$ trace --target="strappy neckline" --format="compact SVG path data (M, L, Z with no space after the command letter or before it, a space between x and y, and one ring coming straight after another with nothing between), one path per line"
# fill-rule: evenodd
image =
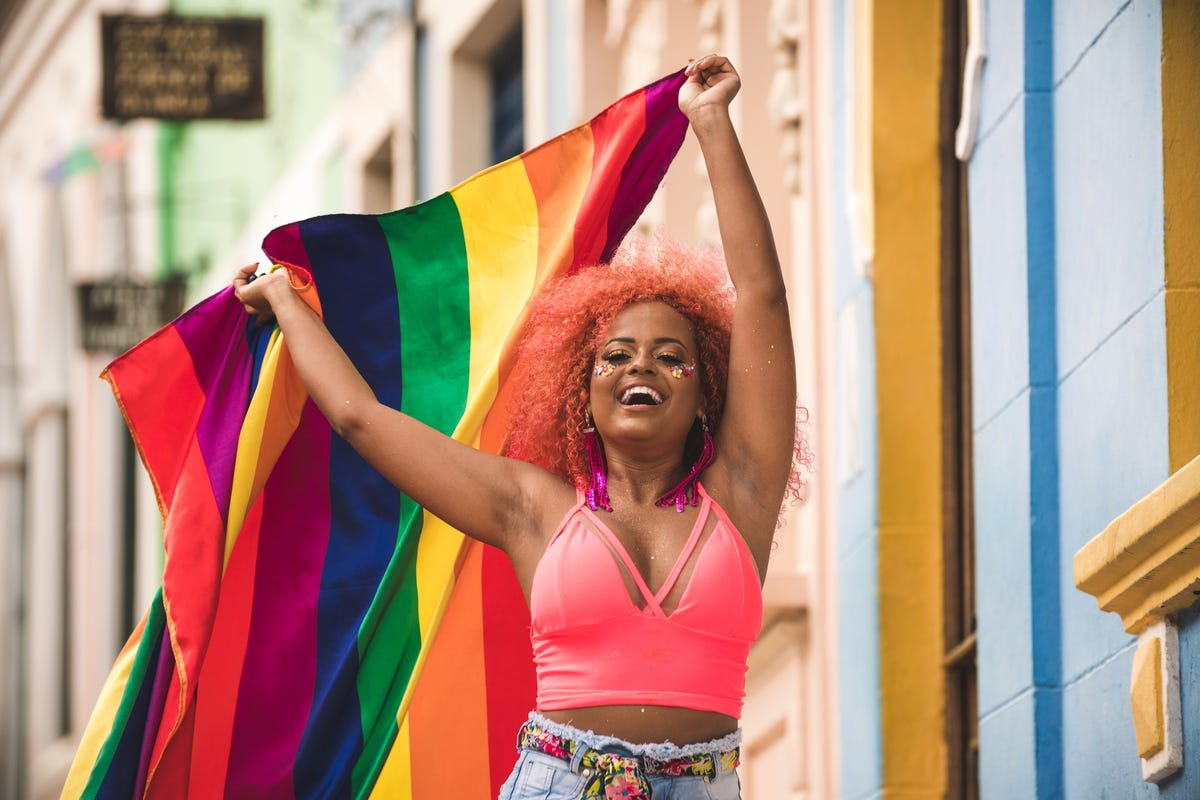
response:
M706 526L712 502L710 497L701 489L702 502L691 532L665 581L657 592L652 592L625 547L611 529L585 504L580 504L578 508L594 527L596 532L605 540L632 577L645 603L645 607L637 607L635 600L626 590L626 596L630 603L642 613L649 612L655 616L668 619L678 610L689 587L685 585L680 604L668 615L662 607L662 603L669 595L695 550Z

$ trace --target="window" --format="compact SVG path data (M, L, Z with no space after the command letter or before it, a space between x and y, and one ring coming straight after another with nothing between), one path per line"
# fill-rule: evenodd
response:
M519 23L508 36L500 42L491 55L489 67L492 117L491 124L490 154L492 163L498 163L521 153L524 149L524 121L522 43L521 28Z
M943 402L944 484L944 608L947 765L947 797L969 800L978 799L978 731L972 450L969 263L969 224L966 164L957 160L954 150L955 129L959 120L967 27L965 2L952 0L944 5L944 51L941 111L942 215Z
M390 131L366 163L363 176L363 212L369 214L385 213L394 209L393 196L393 177L392 136Z

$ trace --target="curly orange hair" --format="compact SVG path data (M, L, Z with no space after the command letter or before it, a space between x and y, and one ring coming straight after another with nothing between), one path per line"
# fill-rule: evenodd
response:
M590 482L584 439L591 372L603 337L615 315L634 303L657 301L669 305L691 323L699 351L698 364L709 427L716 431L721 421L728 379L730 335L735 297L722 257L711 249L692 249L663 236L651 241L635 240L622 247L608 266L590 268L547 285L530 302L529 313L514 369L515 391L512 401L506 455L547 468L585 492ZM697 424L687 442L683 463L691 463L701 443ZM787 494L796 499L803 483L794 464ZM808 464L807 448L798 434L796 464Z

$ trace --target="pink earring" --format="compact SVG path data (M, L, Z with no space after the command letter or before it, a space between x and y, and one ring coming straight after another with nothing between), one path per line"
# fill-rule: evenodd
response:
M602 442L596 433L590 413L586 412L585 420L584 437L585 451L587 456L590 481L589 487L585 494L585 499L590 509L594 511L600 508L611 512L612 508L607 490L606 466Z
M687 504L694 506L698 504L699 499L697 487L699 475L715 460L715 444L711 436L707 422L706 415L702 414L700 419L702 427L702 448L701 453L685 478L671 490L658 499L657 504L662 507L667 508L674 505L678 512L682 512Z

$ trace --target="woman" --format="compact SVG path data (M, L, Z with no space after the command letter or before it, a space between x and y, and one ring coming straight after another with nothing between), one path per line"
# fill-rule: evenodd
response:
M533 308L530 339L516 369L523 383L506 458L483 453L452 440L376 400L367 384L282 273L254 278L252 265L235 277L236 293L249 312L276 317L308 392L336 431L398 488L458 530L507 553L530 604L539 706L519 735L520 758L500 797L716 797L737 798L736 746L748 651L762 620L761 586L782 501L795 479L795 372L785 288L767 217L729 117L729 105L741 83L729 60L712 54L689 64L678 101L700 143L713 189L726 265L737 296L736 305L721 288L724 276L672 245L661 245L652 260L627 252L612 269L586 271L555 286Z

